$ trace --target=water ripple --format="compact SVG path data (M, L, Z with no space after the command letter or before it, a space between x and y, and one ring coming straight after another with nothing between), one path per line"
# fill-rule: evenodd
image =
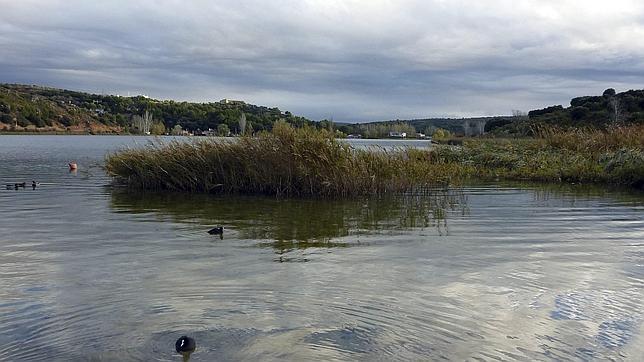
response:
M438 189L429 195L357 200L280 200L251 197L213 197L201 195L135 195L105 187L109 181L99 166L106 151L130 142L131 138L74 138L74 145L59 145L61 138L39 138L39 142L19 137L0 142L0 177L4 183L37 180L42 184L35 190L0 190L0 356L0 360L178 360L172 345L182 333L196 338L198 347L191 360L548 360L602 359L637 360L644 354L642 329L644 317L644 197L638 193L591 189L526 185L482 185L449 190ZM224 239L214 238L204 232L213 225L225 226ZM83 167L74 175L64 167L73 158Z

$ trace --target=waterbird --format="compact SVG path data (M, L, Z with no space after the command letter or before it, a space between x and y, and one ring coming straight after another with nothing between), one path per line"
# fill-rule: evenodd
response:
M15 188L17 188L22 187L22 188L26 187L26 182L21 182L23 183L16 183L14 184Z
M176 352L182 354L195 352L194 351L196 348L196 343L194 339L186 336L182 336L176 341L175 346Z
M223 226L218 226L209 230L208 233L212 235L223 235Z
M32 181L32 189L33 189L35 190L38 184L36 181Z

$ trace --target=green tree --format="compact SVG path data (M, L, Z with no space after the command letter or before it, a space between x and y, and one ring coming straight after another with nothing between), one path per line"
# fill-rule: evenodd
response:
M241 115L238 120L239 128L240 132L238 132L242 135L244 135L246 133L246 129L247 121L246 116L244 112L242 112Z
M334 124L333 120L328 120L324 119L319 122L319 128L323 129L327 129L328 131L333 132L334 128Z
M150 129L150 133L154 135L163 135L166 133L166 129L163 123L161 122L157 122L152 125Z
M176 124L172 129L171 134L174 135L182 135L183 131L182 126L178 124Z
M432 135L432 138L437 139L446 139L450 137L451 137L451 133L448 130L440 128L437 128Z
M227 136L230 134L230 130L227 124L222 123L217 126L217 135L222 137Z
M606 97L611 97L616 95L616 93L615 89L611 88L607 88L603 93L603 96Z
M588 116L589 112L588 108L582 106L578 106L571 109L570 113L572 120L576 121L580 121L584 119L584 118Z

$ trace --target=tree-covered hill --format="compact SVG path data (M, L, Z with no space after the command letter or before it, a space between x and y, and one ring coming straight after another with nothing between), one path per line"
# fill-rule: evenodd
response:
M499 133L520 134L527 135L538 126L545 125L551 125L563 128L578 127L596 128L601 129L611 125L638 124L644 123L644 90L631 90L617 94L614 89L610 88L603 92L602 96L585 96L573 98L570 102L570 106L565 108L561 105L557 105L530 111L527 118L518 118L514 121L492 127L488 130Z
M384 121L364 123L348 124L341 123L336 125L339 130L346 134L358 134L366 138L378 138L387 137L390 132L405 132L410 137L414 137L418 134L432 135L438 130L456 135L463 134L464 130L464 123L468 121L471 122L484 121L491 125L506 124L512 122L515 118L508 116L499 116L495 117L455 118L431 118L421 119Z
M404 132L408 134L423 133L431 135L437 129L444 130L456 135L463 134L463 126L465 122L485 122L484 132L502 136L531 136L535 130L544 125L555 126L562 128L581 127L595 129L602 129L611 125L638 124L644 123L644 90L631 90L617 94L614 89L608 89L600 96L584 96L571 99L569 108L558 105L531 111L527 114L513 110L513 116L484 117L455 119L445 118L436 118L405 120L398 120L353 124L338 124L340 130L347 134L359 134L367 138L386 137L390 131Z
M275 121L282 119L298 127L307 124L318 127L338 130L337 135L359 134L366 138L376 138L387 137L390 132L404 132L413 138L417 133L433 134L437 130L444 134L463 134L463 123L483 121L485 125L485 132L505 136L530 136L540 125L553 125L564 128L575 127L603 128L616 124L644 123L644 90L630 90L619 94L609 88L600 96L585 96L572 99L568 108L558 105L531 111L527 115L519 113L510 116L453 119L443 118L413 119L351 124L347 123L338 124L325 120L315 122L278 109L249 104L242 101L224 100L216 102L198 103L151 99L144 96L126 97L111 95L100 95L38 86L7 84L0 84L0 131L42 131L84 133L138 133L146 131L157 134L186 131L209 131L221 135L270 130ZM149 127L142 129L141 120L148 113ZM240 123L245 124L245 130L240 130Z
M6 84L0 84L0 130L17 130L42 129L56 131L93 131L102 133L115 132L138 132L142 130L136 128L136 118L144 115L146 111L152 116L152 129L160 132L180 129L192 131L213 129L228 130L234 133L240 133L239 121L243 112L246 123L246 131L270 130L275 121L282 119L289 123L299 126L314 123L303 117L294 116L289 112L283 112L279 109L253 105L240 101L223 100L218 102L204 103L179 102L168 100L157 100L142 96L126 97L111 95L101 95L37 86Z

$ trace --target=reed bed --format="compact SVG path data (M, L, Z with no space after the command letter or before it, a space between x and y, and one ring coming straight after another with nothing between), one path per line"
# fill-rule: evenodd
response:
M540 127L535 130L538 139L543 141L547 145L553 148L570 150L592 154L599 152L604 152L615 151L626 148L643 150L644 146L644 124L637 125L619 125L611 126L606 129L581 128L573 129L563 129L556 127Z
M314 197L335 198L355 195L396 193L421 190L438 185L457 184L469 179L504 179L617 184L644 187L644 129L640 126L616 128L604 131L586 130L563 131L543 128L536 139L508 140L468 140L461 146L436 146L428 150L405 148L390 150L381 149L357 150L334 138L328 131L303 128L296 129L285 123L278 122L272 132L228 141L206 139L193 142L156 143L144 148L122 150L107 157L105 170L118 182L137 189L242 194L263 194L284 197Z
M470 140L464 144L461 162L473 162L476 166L475 177L558 182L593 183L623 185L644 189L644 125L638 125L609 127L605 130L591 129L571 129L565 130L553 127L543 127L537 130L535 139L492 140Z
M277 123L272 132L262 134L257 137L243 137L232 141L204 140L189 143L175 142L164 144L153 144L145 148L124 150L108 156L106 162L107 172L119 182L136 189L253 194L264 194L282 196L298 196L341 197L351 195L395 193L455 179L454 171L458 171L457 166L434 167L427 161L430 153L413 149L385 150L355 150L344 142L334 139L331 133L306 127L296 129L285 123Z

